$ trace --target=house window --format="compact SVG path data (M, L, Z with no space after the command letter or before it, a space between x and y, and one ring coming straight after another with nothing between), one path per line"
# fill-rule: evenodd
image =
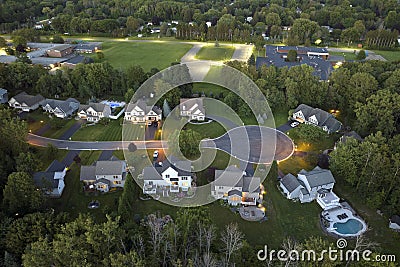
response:
M118 176L116 175L113 176L114 179L118 179Z
M188 180L188 177L182 177L182 180Z
M115 181L112 183L117 184L121 184L121 181Z
M164 176L167 178L165 179L169 179L170 177L170 175L168 174Z
M224 187L223 186L219 186L218 189L222 190Z

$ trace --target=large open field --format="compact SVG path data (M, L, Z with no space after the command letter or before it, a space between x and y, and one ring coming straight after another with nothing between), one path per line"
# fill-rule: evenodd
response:
M235 48L227 45L218 47L213 46L209 45L211 46L203 46L198 53L197 52L196 58L202 60L207 60L222 61L231 59Z
M113 67L125 69L126 68L133 65L140 65L146 72L153 68L163 69L170 66L174 62L180 62L181 57L193 46L189 44L183 44L171 42L125 42L105 41L102 47L105 58L101 61L108 61ZM93 58L96 58L95 54Z

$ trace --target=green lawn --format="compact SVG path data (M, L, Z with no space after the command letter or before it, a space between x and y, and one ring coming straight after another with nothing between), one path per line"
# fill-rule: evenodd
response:
M391 61L400 61L400 50L394 51L375 50L374 50L373 51L377 54L383 56L386 60Z
M209 83L201 82L203 83L194 83L193 86L193 93L197 93L200 95L204 93L206 97L217 97L219 98L220 96L225 97L229 91L229 90L221 86Z
M118 141L122 140L122 128L120 119L118 120L112 120L106 125L98 123L94 125L90 126L84 126L80 129L72 136L72 140L87 141Z
M180 62L181 57L193 46L189 44L183 44L171 42L127 42L107 41L102 44L102 51L105 57L102 61L108 61L113 67L125 69L130 66L135 65L140 65L146 72L153 68L163 69L170 66L174 62ZM96 55L92 56L98 61Z
M203 46L200 50L196 55L196 58L200 60L208 60L219 61L223 61L231 59L235 49L231 46L225 45L218 47L213 46L215 45L211 45L207 46Z
M290 130L287 134L293 141L296 146L298 151L315 152L322 152L326 149L333 149L335 142L339 139L340 135L338 134L327 134L321 139L316 142L312 143L307 143L300 139L297 135L297 129L299 128L295 128Z
M201 124L189 124L191 123L186 124L185 128L193 130L199 133L202 137L203 138L216 138L222 135L226 132L223 126L217 122L213 121L211 123Z
M318 160L317 156L312 154L308 154L310 155L300 156L296 156L294 155L287 159L278 163L279 167L280 170L285 174L291 173L295 175L301 170L304 169L308 171L312 170L317 164Z
M351 52L329 52L330 55L337 56L341 56L345 58L345 60L357 60L357 55L355 53Z
M285 124L288 120L288 110L286 109L277 109L272 112L273 114L276 127L280 127L278 126Z

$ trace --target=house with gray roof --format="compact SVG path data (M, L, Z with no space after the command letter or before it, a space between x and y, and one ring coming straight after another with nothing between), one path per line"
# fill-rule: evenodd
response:
M100 121L101 118L108 118L111 114L111 110L110 106L102 103L91 103L88 105L80 105L79 109L78 110L78 117L81 119L86 120L89 122L96 122Z
M192 98L186 99L188 98L183 98L181 99L180 100L180 116L184 117L188 117L189 120L205 121L205 109L203 103L203 98Z
M65 186L64 180L67 170L67 166L64 164L56 160L54 160L45 171L39 172L34 173L33 177L34 183L37 188L42 190L45 195L52 197L61 197L63 191Z
M43 102L42 107L44 111L55 115L56 117L61 118L66 118L72 116L72 114L76 112L78 109L80 105L79 101L73 98L68 98L67 100L63 100L47 99Z
M77 56L70 58L67 60L61 63L61 66L66 67L70 69L74 69L78 64L87 64L94 63L94 61L92 58L80 55L77 55Z
M191 188L192 180L191 165L190 161L186 160L181 160L172 156L161 162L157 163L153 166L146 167L144 168L140 177L143 179L144 183L143 189L143 193L148 194L154 194L162 192L164 194L168 192L176 193L181 191L186 192Z
M301 123L310 124L319 127L323 130L329 133L334 133L340 131L342 127L342 123L335 118L331 113L325 111L318 108L314 108L304 104L300 104L295 110L292 115L292 119Z
M162 117L162 111L159 107L152 105L147 104L147 99L143 98L145 99L140 99L134 103L130 103L126 109L124 119L131 122L135 123L156 122L161 121Z
M8 91L6 89L0 88L0 104L3 104L8 102Z
M23 111L30 112L28 111L36 110L45 100L45 98L39 94L34 96L35 95L30 95L25 92L23 92L11 98L8 102L9 106L13 108L20 109Z
M229 204L234 206L241 205L257 205L257 204L261 197L261 193L262 189L261 180L259 177L255 177L249 176L246 173L235 166L231 165L224 170L215 170L215 178L213 182L211 182L211 196L217 199L222 199L226 200Z
M297 177L291 174L286 175L281 179L279 184L282 191L286 198L291 199L298 199L302 203L310 202L317 199L318 204L324 209L331 208L339 204L339 199L333 191L332 192L335 182L335 180L330 170L324 169L317 166L312 170L308 172L304 170L302 170L298 173Z
M81 166L80 179L87 187L91 189L95 189L102 192L108 192L112 188L123 187L126 179L127 171L127 166L125 161L113 157L109 160L101 161L96 161L93 165L87 166Z

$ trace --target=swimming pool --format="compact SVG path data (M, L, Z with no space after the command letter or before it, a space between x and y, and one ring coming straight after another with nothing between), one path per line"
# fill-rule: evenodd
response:
M124 102L122 102L112 101L105 100L100 103L105 104L109 106L113 109L119 107L124 107L126 103Z
M363 223L360 220L352 218L343 223L339 222L334 223L333 226L338 234L345 236L354 236L360 234L362 230L363 231L365 227Z

